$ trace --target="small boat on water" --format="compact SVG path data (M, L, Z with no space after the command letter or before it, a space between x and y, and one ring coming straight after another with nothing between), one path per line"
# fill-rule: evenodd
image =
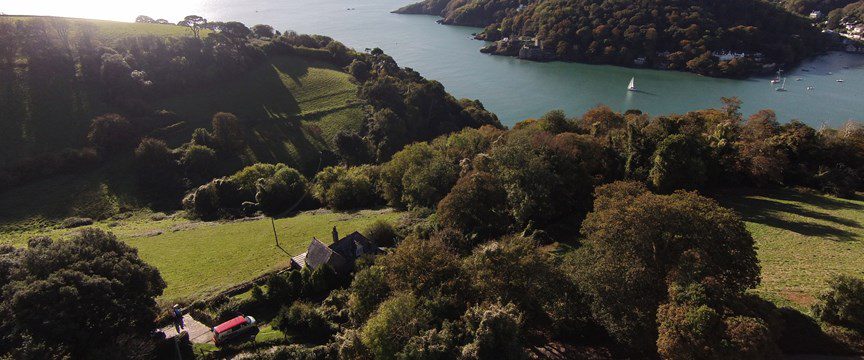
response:
M803 78L799 78L801 77L797 78L796 77L796 81L803 81Z
M787 90L785 89L786 79L787 78L783 78L783 81L781 87L775 89L776 91L781 92L786 92Z
M841 83L845 82L844 81L843 79L837 79L836 82Z
M777 84L781 82L781 76L782 70L778 70L777 73L777 75L771 80L771 84Z
M806 88L808 91L812 91L815 90L815 87L813 86L809 86Z
M638 90L635 84L635 77L633 77L630 82L628 86L628 91L634 91L634 92Z

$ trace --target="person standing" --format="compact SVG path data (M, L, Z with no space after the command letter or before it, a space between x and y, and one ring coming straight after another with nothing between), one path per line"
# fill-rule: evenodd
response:
M175 304L172 309L172 313L174 320L174 325L176 330L178 334L180 333L181 329L185 329L185 325L183 319L183 314L178 304Z

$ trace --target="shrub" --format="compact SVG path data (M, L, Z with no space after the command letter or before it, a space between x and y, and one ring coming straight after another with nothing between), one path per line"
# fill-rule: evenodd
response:
M349 288L349 295L348 306L352 320L358 323L364 323L369 317L389 295L390 291L383 270L380 266L373 266L357 272Z
M400 237L393 225L388 222L381 220L377 220L365 228L363 231L363 235L380 247L391 247L395 246L396 240Z
M380 204L381 200L376 191L372 172L373 168L369 166L353 167L349 168L338 166L325 168L316 175L312 189L314 196L322 203L333 210L346 210L373 207Z
M174 156L174 154L164 141L150 138L144 138L135 151L135 164L138 176L139 182L146 187L156 189L173 192L181 187L180 180L179 168Z
M214 144L220 151L231 152L237 151L241 149L245 142L243 129L237 117L229 113L221 112L214 115L212 119L212 125L211 136Z
M160 295L166 286L158 271L141 260L135 249L116 239L115 235L95 229L85 229L66 240L28 248L14 254L16 258L8 279L4 279L4 295L0 301L0 313L3 317L4 338L0 345L0 352L14 358L115 358L106 354L106 344L143 340L153 331L158 310L155 298ZM0 261L0 279L3 272L5 262ZM93 342L97 338L105 341ZM39 355L40 350L48 351Z
M676 134L668 137L659 144L654 156L653 166L649 175L654 188L662 192L671 192L678 189L694 189L705 182L706 167L702 158L702 149L697 139L684 134Z
M337 134L334 141L336 149L336 153L344 160L347 165L357 165L367 163L371 161L371 148L369 143L358 134L355 132L350 132L342 131Z
M311 304L303 302L296 302L289 307L286 307L281 310L274 320L274 327L286 334L290 334L305 341L318 342L323 342L335 333L335 328L316 307Z
M99 149L101 153L112 154L112 152L131 148L135 141L136 134L132 125L125 117L117 114L106 114L94 118L91 122L87 137L88 141Z
M493 175L483 172L475 172L460 178L447 196L438 203L436 219L440 227L453 228L468 236L477 237L473 243L478 243L496 236L501 235L506 231L510 223L507 205L507 194L500 182ZM470 250L472 243L469 243L462 250Z
M379 186L382 190L382 194L391 206L404 207L434 207L449 191L458 178L459 172L459 167L441 151L426 143L417 143L408 146L394 155L392 160L382 165Z
M218 165L215 152L206 146L193 144L187 147L180 161L185 170L187 178L199 183L203 180L211 179L215 174Z
M429 314L422 308L420 299L409 293L399 293L382 303L374 316L369 319L361 329L361 341L373 356L377 359L395 359L395 355L401 351L410 338L420 333L427 325L429 321Z
M77 217L70 217L63 220L60 225L63 228L70 229L84 226L88 226L93 224L93 219L89 218Z
M843 276L837 276L828 281L829 290L819 297L820 303L814 307L814 313L822 320L828 323L844 326L864 334L864 280L845 275Z
M240 190L254 194L256 190L256 186L259 180L271 177L277 172L276 171L286 166L283 164L277 164L257 163L246 167L238 171L229 178L235 182Z
M466 331L474 339L462 349L462 354L465 358L474 359L521 359L525 356L522 346L522 326L523 316L517 306L511 303L504 305L497 303L475 306L468 309L463 317L463 321L466 325Z
M306 194L307 186L307 180L296 170L289 167L283 167L274 173L272 177L266 178L258 182L256 186L257 191L255 197L256 201L263 212L271 216L288 210L294 210L290 208L299 203Z

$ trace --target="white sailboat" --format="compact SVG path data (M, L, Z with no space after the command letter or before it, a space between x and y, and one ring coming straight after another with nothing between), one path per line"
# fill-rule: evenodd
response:
M635 77L632 77L628 87L628 91L637 91L637 88L635 84Z
M780 92L784 92L788 90L785 89L786 80L785 76L782 80L782 84L781 87L776 89L776 91Z

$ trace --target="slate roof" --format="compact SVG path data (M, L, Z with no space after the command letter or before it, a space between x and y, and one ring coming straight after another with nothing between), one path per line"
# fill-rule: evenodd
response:
M307 250L305 260L304 258L305 265L313 269L315 269L322 265L327 264L332 256L334 255L334 251L315 238L314 237Z
M358 248L362 249L359 254L377 253L378 249L377 246L358 232L355 231L331 245L329 247L347 259L355 259L358 255Z

